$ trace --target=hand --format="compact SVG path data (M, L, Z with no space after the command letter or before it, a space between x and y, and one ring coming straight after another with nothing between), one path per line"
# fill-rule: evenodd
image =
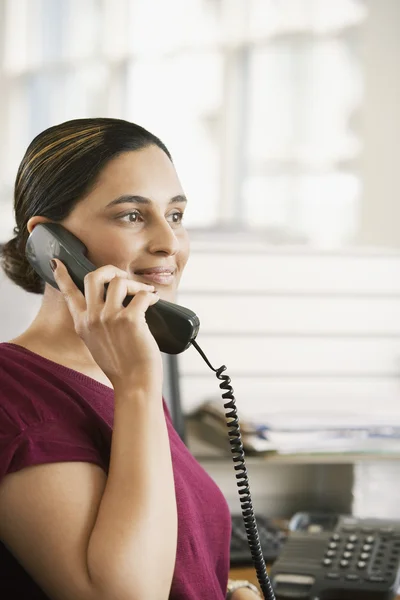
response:
M114 388L135 385L149 381L162 383L162 360L158 346L146 323L145 314L148 307L155 304L159 298L154 292L154 287L128 279L126 272L111 265L102 267L88 274L84 279L85 295L75 285L63 263L57 259L54 275L57 284L66 302L74 323L75 330L85 343L95 360L111 382ZM128 294L135 296L126 308L121 304ZM104 301L104 286L109 283L106 299Z

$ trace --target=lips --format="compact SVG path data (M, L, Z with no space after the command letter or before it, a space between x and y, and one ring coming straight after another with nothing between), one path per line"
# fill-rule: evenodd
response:
M135 274L138 275L146 275L159 274L168 276L169 275L173 275L176 269L175 267L154 267L150 268L142 269L135 270Z
M135 270L135 275L145 281L149 284L167 286L173 285L173 283L175 280L174 274L176 270L176 267L155 267L143 269L139 269Z

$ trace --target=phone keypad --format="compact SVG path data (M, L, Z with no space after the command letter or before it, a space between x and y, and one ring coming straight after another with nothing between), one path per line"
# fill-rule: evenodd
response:
M359 520L354 517L340 516L334 531L327 530L309 533L302 530L298 531L294 530L283 550L282 556L273 567L271 573L273 579L275 573L288 577L291 574L314 577L314 584L307 597L320 598L351 598L363 600L372 597L384 598L388 600L393 598L400 583L400 521L391 525L390 521L367 519ZM277 594L279 598L287 596Z
M394 532L393 528L383 527L378 530L368 527L363 527L358 530L353 526L340 529L342 530L332 533L328 541L322 563L326 569L325 578L333 580L341 579L354 582L365 581L372 583L385 583L389 581L393 581L399 568L400 556L400 532Z

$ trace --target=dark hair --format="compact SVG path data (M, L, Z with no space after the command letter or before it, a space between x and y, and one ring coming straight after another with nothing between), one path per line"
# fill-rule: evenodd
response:
M36 136L29 146L19 168L16 179L14 197L14 208L16 224L14 231L15 236L2 247L1 263L5 272L10 279L28 292L44 293L44 282L31 267L25 256L25 247L28 237L27 223L31 217L38 215L46 217L55 222L63 220L94 185L101 171L109 161L124 152L139 150L151 145L155 145L162 149L172 161L171 155L163 143L155 136L140 126L120 119L104 118L89 118L72 120L49 128Z

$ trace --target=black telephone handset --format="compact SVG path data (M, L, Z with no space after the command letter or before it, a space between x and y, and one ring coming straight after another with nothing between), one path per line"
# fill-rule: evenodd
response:
M59 224L55 223L37 224L29 236L26 246L26 256L35 271L49 284L58 289L50 265L50 260L55 257L64 263L72 279L79 289L84 293L84 276L97 268L86 258L86 247L79 239ZM178 354L186 350L197 336L200 324L197 315L192 311L179 305L161 299L154 305L149 307L146 313L146 321L161 351L170 354ZM124 302L125 307L131 300L132 296L127 296Z
M306 600L391 600L395 598L400 581L400 522L383 519L360 519L345 515L339 515L328 529L320 527L320 518L316 522L316 526L303 527L305 514L295 515L296 529L292 530L277 561L273 566L270 574L277 600L301 599Z

